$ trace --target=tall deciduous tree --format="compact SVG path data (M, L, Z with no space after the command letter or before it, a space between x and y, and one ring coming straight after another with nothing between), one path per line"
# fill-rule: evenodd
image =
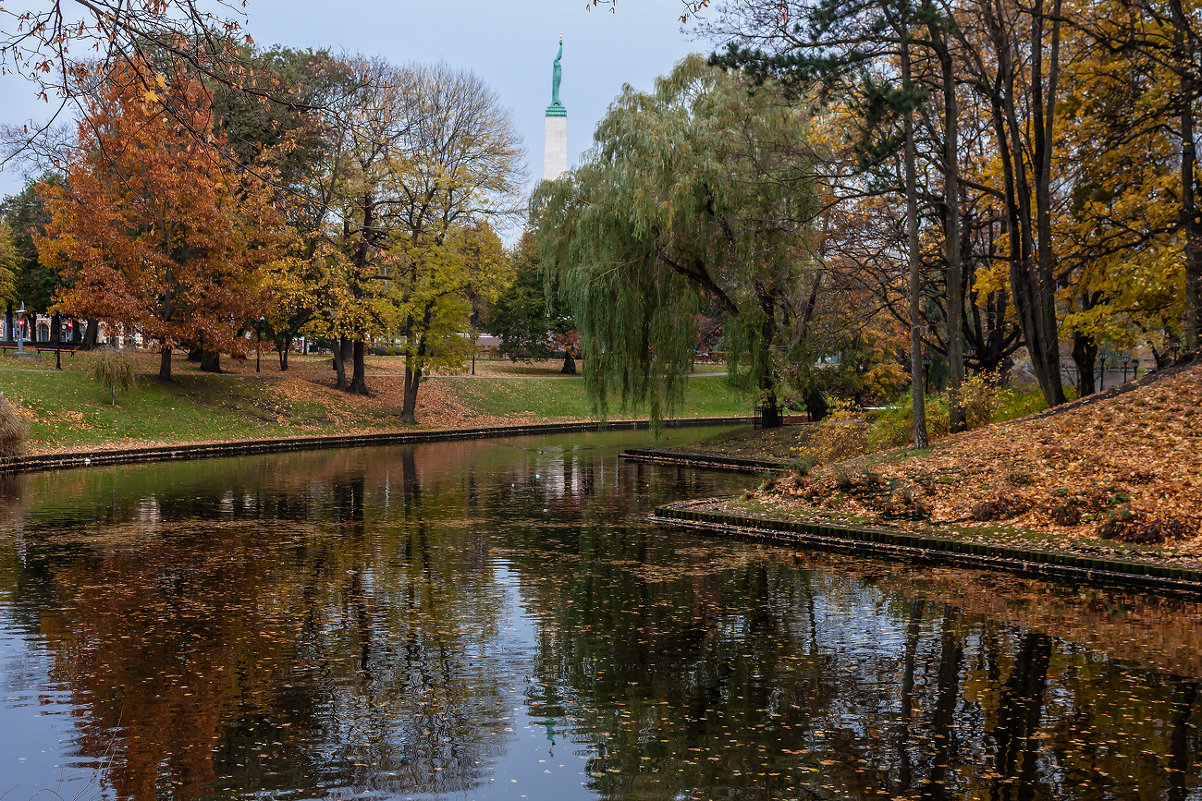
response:
M291 234L287 256L271 264L267 275L268 303L266 316L279 356L281 370L288 369L288 352L293 341L333 305L338 293L334 283L337 259L331 257L330 209L344 176L337 166L350 137L352 100L361 87L353 65L326 52L275 48L248 55L247 63L255 84L269 94L261 98L224 83L214 85L214 102L219 129L238 161L270 175L275 204L284 212Z
M397 68L381 62L358 61L353 64L358 86L348 102L346 136L334 168L336 186L331 204L338 227L329 237L339 250L340 302L329 309L329 334L350 343L353 373L348 390L367 393L364 353L369 339L384 336L396 338L407 360L401 421L415 422L417 393L427 366L441 359L447 343L445 325L460 319L459 332L467 332L470 323L458 313L470 307L470 297L486 298L506 284L504 264L491 222L516 215L522 151L520 138L494 92L477 76L441 65Z
M776 362L786 297L797 288L799 275L814 266L809 254L816 205L806 111L787 101L777 87L766 84L753 93L747 79L690 56L648 94L626 88L596 131L596 146L584 164L557 181L542 184L536 194L533 213L544 267L555 272L570 302L589 357L585 375L591 398L602 415L615 395L621 402L648 400L654 420L671 410L692 367L697 311L711 298L723 309L732 372L739 373L744 352L750 356L747 372L768 425L779 421L780 398Z
M181 344L213 352L237 352L244 344L238 334L244 320L255 315L261 286L260 268L275 257L274 232L280 222L261 183L229 171L195 137L197 132L215 130L210 94L198 79L181 76L173 83L160 76L149 91L145 77L123 73L102 84L79 127L79 146L69 164L66 185L42 185L50 220L38 245L42 261L66 275L68 282L56 297L60 308L68 313L108 318L157 341L161 353L160 380L171 380L171 352ZM174 107L190 111L186 126L163 110L159 96L169 96Z
M402 422L415 422L417 392L435 340L440 311L454 294L493 296L509 282L507 266L491 228L494 222L513 218L519 210L517 197L521 181L522 144L511 118L492 89L477 76L441 65L408 68L400 110L404 124L390 171L386 175L382 217L393 234L391 252L396 258L394 292L399 292L398 323L406 360ZM468 330L465 318L460 331Z
M437 239L412 250L411 240L405 238L400 241L394 254L397 258L395 273L390 289L401 336L401 346L406 362L401 421L410 424L417 423L416 412L419 388L425 372L432 366L463 363L473 340L467 335L472 309L471 298L476 297L488 302L494 301L509 284L508 264L499 238L486 223L480 222L470 228L458 227L444 231Z

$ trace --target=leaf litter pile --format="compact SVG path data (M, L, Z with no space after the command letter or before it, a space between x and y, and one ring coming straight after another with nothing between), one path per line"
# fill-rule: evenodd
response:
M1202 560L1202 364L1154 376L1141 385L1018 420L987 426L940 440L931 451L915 454L900 450L822 466L807 475L791 474L748 496L753 505L765 511L809 515L916 530L951 529L996 540L1016 533L1044 541L1047 546L1194 562Z

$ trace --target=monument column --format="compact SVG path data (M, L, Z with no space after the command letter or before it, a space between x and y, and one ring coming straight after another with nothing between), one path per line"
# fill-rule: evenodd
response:
M563 46L561 33L558 53L553 64L552 101L546 110L545 121L545 142L544 179L554 180L567 170L567 140L566 109L559 100L559 90L562 74L561 62Z

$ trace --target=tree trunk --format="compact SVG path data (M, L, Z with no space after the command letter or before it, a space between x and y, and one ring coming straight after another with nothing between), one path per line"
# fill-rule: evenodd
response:
M575 358L570 350L566 350L563 364L561 370L561 374L568 375L576 375L577 373Z
M14 314L13 304L10 300L6 305L6 312L4 330L4 341L15 341L15 337L13 328Z
M161 350L161 356L160 367L158 375L158 380L166 382L172 381L171 367L172 349L170 346L164 345Z
M919 267L919 246L915 165L916 161L912 110L907 108L903 116L905 190L908 244L910 327L910 361L912 384L913 424L913 446L919 449L929 447L925 409L925 386L923 370L921 298L921 285ZM901 62L903 91L908 95L913 91L911 81L911 67L908 31L903 30L901 36Z
M782 423L777 383L773 358L773 347L777 331L777 295L775 290L761 290L757 292L761 313L760 349L756 357L755 371L759 377L758 382L761 423L764 428L778 428Z
M282 372L288 371L288 357L293 337L288 335L282 337L282 347L280 347L278 353L280 368Z
M333 362L336 373L336 389L347 389L346 370L346 362L353 359L351 343L347 337L340 337L337 346L334 351Z
M1078 390L1080 398L1098 391L1096 387L1095 365L1097 361L1098 346L1091 336L1074 331L1072 357L1078 373Z
M199 353L200 357L200 367L203 371L215 373L221 373L220 360L220 353L207 350L202 348Z
M95 318L88 318L86 322L86 327L80 347L81 350L91 350L96 348L98 343L99 327L99 320Z
M1180 165L1181 197L1180 221L1185 234L1185 286L1186 316L1183 327L1184 343L1187 350L1198 350L1202 335L1202 222L1199 218L1195 187L1196 150L1194 136L1193 94L1195 90L1192 72L1193 56L1192 49L1187 43L1186 33L1188 26L1180 0L1171 3L1174 28L1174 40L1180 72L1180 111L1181 161Z
M806 408L812 422L818 422L825 418L829 412L829 404L822 392L815 388L812 388L805 393L804 402Z
M1003 179L1011 295L1036 378L1050 407L1065 401L1060 375L1058 329L1055 313L1055 284L1050 278L1055 258L1050 233L1050 187L1051 141L1049 126L1054 119L1056 73L1058 69L1059 23L1053 28L1052 86L1045 110L1043 95L1042 43L1044 14L1042 0L1038 1L1032 10L1030 84L1030 101L1025 100L1018 84L1011 35L1019 35L985 3L981 8L995 48L997 74L981 76L994 88L989 97ZM1028 174L1026 152L1031 152L1035 172L1034 187ZM1018 110L1031 107L1036 119L1019 121ZM1037 207L1032 209L1032 197Z
M352 347L353 373L348 389L350 393L358 395L367 396L371 394L366 385L365 356L366 343L361 340L355 340Z
M1052 231L1053 203L1051 195L1054 122L1058 91L1061 1L1053 0L1050 60L1046 80L1046 101L1044 92L1045 82L1042 72L1042 47L1044 15L1043 2L1039 0L1034 6L1032 30L1032 102L1035 117L1032 129L1034 140L1036 222L1038 236L1037 259L1041 340L1038 344L1043 368L1053 397L1048 399L1049 405L1057 405L1065 401L1061 380L1058 325L1055 294L1056 290L1054 241Z
M944 247L946 266L946 307L947 353L949 364L949 422L952 433L965 430L966 424L961 392L965 373L962 325L964 304L959 211L958 138L958 107L953 59L937 23L931 25L935 39L939 45L944 103L944 194L945 216Z
M423 370L421 367L412 368L407 356L406 363L403 394L403 403L400 422L413 425L417 424L416 415L416 403Z

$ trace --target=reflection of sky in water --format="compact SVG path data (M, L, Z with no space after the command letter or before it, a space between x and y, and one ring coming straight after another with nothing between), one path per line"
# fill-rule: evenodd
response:
M658 502L739 491L747 477L617 463L620 447L648 441L643 433L608 434L270 456L9 478L0 492L0 799L25 801L46 787L73 801L113 795L185 801L213 798L616 799L823 797L1196 799L1199 706L1193 677L1202 674L1202 606L1184 601L1073 588L975 573L811 554L646 528L641 517Z
M38 791L53 791L61 798L83 800L109 796L101 790L102 775L94 760L75 756L75 717L82 711L71 704L69 692L48 688L45 683L51 660L35 640L5 626L0 628L0 732L0 797L8 801L25 800Z

